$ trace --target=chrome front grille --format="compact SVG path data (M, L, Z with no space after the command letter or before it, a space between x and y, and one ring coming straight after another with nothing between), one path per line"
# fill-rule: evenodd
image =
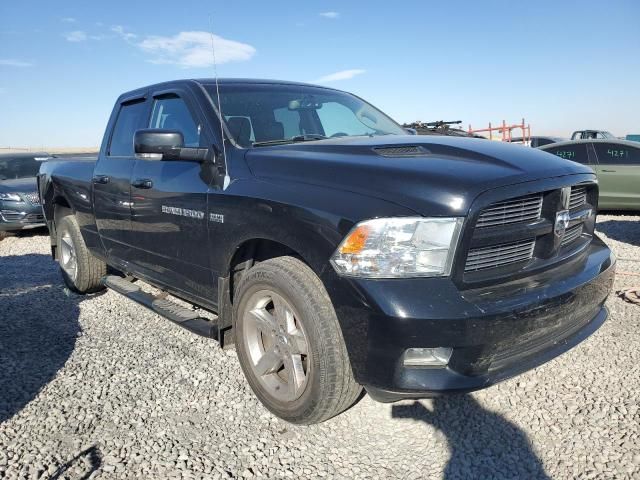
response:
M472 249L468 253L467 260L465 266L465 272L469 272L499 267L511 264L530 260L532 258L535 244L535 240L531 239L525 241L513 242Z
M524 269L533 272L561 261L582 251L584 246L588 245L593 233L595 212L593 206L597 198L597 185L591 181L571 186L570 194L562 184L554 188L506 199L501 199L485 206L480 211L470 233L465 235L466 250L458 271L462 275L461 279L466 283L484 282L502 279ZM560 227L558 213L568 209L569 226L559 239Z
M28 193L22 193L22 196L28 200L31 204L36 205L40 205L40 200L38 192L30 192Z
M571 190L569 205L569 210L585 205L587 202L587 192L586 187L582 186L573 186Z
M543 197L541 193L528 195L492 204L485 208L480 215L476 224L476 228L482 228L519 223L536 220L540 218L543 201Z
M563 247L571 243L581 236L583 229L583 225L579 224L574 226L567 229L563 238L562 237L561 245Z

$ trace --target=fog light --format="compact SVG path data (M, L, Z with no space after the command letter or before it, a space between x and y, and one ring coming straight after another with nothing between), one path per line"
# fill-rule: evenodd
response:
M438 347L436 348L410 348L405 351L403 362L404 366L413 367L439 367L447 365L452 354L452 348L444 347Z

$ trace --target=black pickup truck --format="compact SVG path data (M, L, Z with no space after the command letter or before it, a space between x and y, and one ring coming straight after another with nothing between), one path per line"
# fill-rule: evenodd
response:
M71 290L92 293L106 286L190 330L235 347L248 382L263 404L278 416L293 423L318 423L350 407L364 387L373 398L385 402L481 389L543 363L573 347L601 326L608 315L603 305L613 283L615 258L594 232L598 193L596 178L589 168L537 150L479 139L410 135L383 113L356 96L332 89L296 83L232 79L175 81L142 88L120 96L111 115L97 161L52 161L43 165L38 178L40 195L51 236L52 251Z

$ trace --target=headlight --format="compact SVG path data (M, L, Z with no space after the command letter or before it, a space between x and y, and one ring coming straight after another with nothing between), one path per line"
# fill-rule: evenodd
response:
M21 197L18 195L14 193L4 193L0 192L0 200L10 201L21 202L23 201Z
M374 219L358 223L342 242L332 257L331 262L337 272L344 275L374 278L397 278L442 276L449 275L456 246L463 221L463 218L443 218L399 217Z

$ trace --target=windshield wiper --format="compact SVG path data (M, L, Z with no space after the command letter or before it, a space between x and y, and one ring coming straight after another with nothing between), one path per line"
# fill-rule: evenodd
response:
M318 134L313 133L315 134L308 134L298 135L291 138L291 140L298 141L305 141L320 140L330 138L324 135Z
M304 134L300 135L294 136L288 139L282 139L254 142L251 144L255 147L293 143L309 141L321 140L330 138L320 134Z

